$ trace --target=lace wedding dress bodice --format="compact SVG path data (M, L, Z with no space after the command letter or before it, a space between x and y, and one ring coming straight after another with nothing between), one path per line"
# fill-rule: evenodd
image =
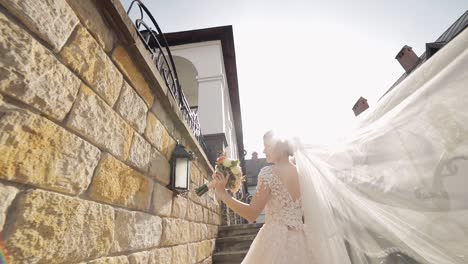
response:
M269 193L265 206L265 223L260 230L252 244L242 264L317 264L313 251L308 242L302 218L303 214L301 197L295 201L279 177L274 172L272 166L268 166L263 168L259 173L256 192L262 196Z
M294 200L294 199L281 181L278 175L275 174L271 166L267 166L262 169L258 177L257 191L264 191L268 187L270 191L270 198L266 205L265 209L266 223L275 224L283 224L289 229L301 229L303 225L302 217L303 215L301 204L301 199Z

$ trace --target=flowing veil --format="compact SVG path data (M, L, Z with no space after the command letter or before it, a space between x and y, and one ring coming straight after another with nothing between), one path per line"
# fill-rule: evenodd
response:
M406 79L380 100L376 107L369 109L360 116L359 125L340 143L327 146L308 145L299 141L295 156L300 178L305 224L311 249L317 253L321 263L331 264L364 263L386 263L385 258L398 254L409 263L433 263L437 264L468 263L468 30L465 30L417 69Z

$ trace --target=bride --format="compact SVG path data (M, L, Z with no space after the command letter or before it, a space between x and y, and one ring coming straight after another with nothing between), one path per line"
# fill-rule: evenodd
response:
M298 174L295 166L288 158L294 153L291 145L286 141L279 138L271 130L264 135L264 151L267 162L275 164L265 167L259 172L257 187L250 204L243 203L231 197L225 190L228 178L220 174L213 174L216 196L242 217L252 222L258 217L264 208L266 209L266 221L253 242L250 249L242 263L316 263L314 255L307 243L303 225L303 214L301 206L301 195Z
M375 263L414 263L457 264L468 263L468 140L468 30L464 29L457 37L447 44L380 100L376 106L360 115L357 127L351 131L346 131L347 138L333 145L307 145L298 141L284 140L269 132L264 137L265 153L269 162L275 164L262 169L258 178L257 192L249 205L230 197L225 190L226 179L221 175L214 174L216 196L237 213L249 220L254 220L265 206L266 212L266 222L259 232L242 263L318 263L322 264ZM288 159L293 149L295 165Z

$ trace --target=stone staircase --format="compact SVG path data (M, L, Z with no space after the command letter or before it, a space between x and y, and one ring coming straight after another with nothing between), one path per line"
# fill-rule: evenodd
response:
M241 224L243 225L219 226L218 238L216 240L216 246L215 253L213 256L213 264L237 264L241 263L247 252L251 244L259 230L264 224Z

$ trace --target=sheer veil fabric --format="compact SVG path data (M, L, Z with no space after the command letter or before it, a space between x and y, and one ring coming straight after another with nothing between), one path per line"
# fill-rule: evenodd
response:
M371 259L378 259L395 252L401 252L421 263L453 264L468 263L468 30L466 29L422 65L383 98L373 107L362 114L356 128L348 133L346 139L337 144L325 146L309 145L298 141L295 157L300 177L302 204L309 243L319 255L319 263L336 264L359 263L374 263Z

